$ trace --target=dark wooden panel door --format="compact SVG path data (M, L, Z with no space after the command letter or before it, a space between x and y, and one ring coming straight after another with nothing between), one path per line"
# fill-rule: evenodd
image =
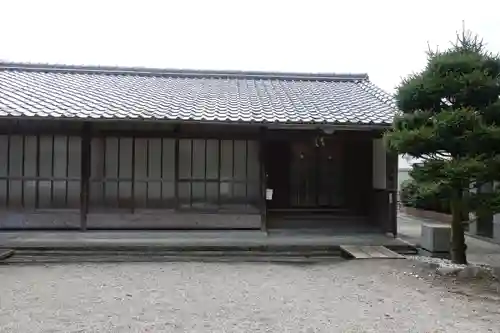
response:
M339 142L332 139L322 139L318 138L310 141L298 142L292 144L290 163L290 206L293 208L334 208L343 207L345 203L345 187L342 166L342 146Z
M284 141L272 141L267 144L266 151L266 178L267 188L272 189L273 191L273 199L267 202L268 209L282 209L289 208L289 201L290 185L289 181L290 167L290 146L288 142Z
M316 205L318 189L317 172L318 157L317 152L317 147L306 141L304 142L296 142L292 143L289 180L290 184L290 192L289 194L290 206L294 208L302 208L315 207Z
M340 141L332 139L326 139L321 141L317 149L318 153L317 171L318 177L318 198L317 205L320 207L336 208L345 206L345 179L343 169L343 146Z

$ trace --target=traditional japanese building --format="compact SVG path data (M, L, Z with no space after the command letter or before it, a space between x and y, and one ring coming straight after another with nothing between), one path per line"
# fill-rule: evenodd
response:
M315 228L396 233L397 156L387 154L381 139L382 133L391 126L396 109L390 96L370 82L367 75L170 70L139 68L120 68L0 63L0 229L238 229Z

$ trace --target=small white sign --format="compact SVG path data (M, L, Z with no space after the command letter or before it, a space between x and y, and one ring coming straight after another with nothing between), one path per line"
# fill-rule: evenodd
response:
M266 189L266 200L270 201L271 199L272 201L273 195L273 189Z

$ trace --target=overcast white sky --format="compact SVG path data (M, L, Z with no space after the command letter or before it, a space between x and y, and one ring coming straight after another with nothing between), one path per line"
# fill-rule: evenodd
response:
M290 71L309 72L367 72L373 82L391 93L402 77L421 68L425 63L426 44L446 46L465 20L466 26L481 35L493 51L500 52L500 3L493 0L424 0L418 1L374 0L326 1L260 0L245 1L231 0L180 0L176 1L126 0L119 1L109 0L0 0L0 59L6 61L39 62L73 64L139 66L175 68Z

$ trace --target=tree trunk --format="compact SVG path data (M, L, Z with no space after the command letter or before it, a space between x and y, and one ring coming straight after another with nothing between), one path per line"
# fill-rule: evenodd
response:
M451 226L451 259L453 263L460 264L467 264L466 255L466 246L465 242L464 229L462 219L462 212L463 204L461 188L453 191L451 202L452 221Z

